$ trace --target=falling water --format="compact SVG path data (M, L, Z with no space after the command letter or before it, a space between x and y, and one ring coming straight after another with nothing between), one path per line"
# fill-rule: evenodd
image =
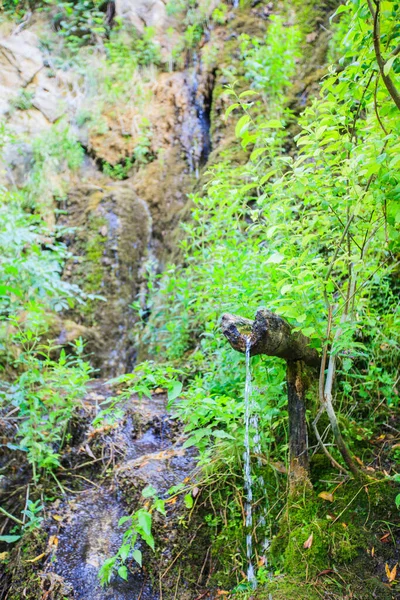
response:
M246 338L246 373L245 396L245 437L244 442L245 446L244 461L244 479L246 495L246 527L247 531L246 544L248 566L247 577L249 582L254 590L257 586L257 581L252 560L253 548L252 532L253 526L252 504L253 498L253 484L251 472L250 445L250 435L252 408L251 404L252 396L251 368L250 363L250 353L251 343L250 338Z
M257 583L253 561L253 540L252 536L253 528L253 492L254 488L251 470L251 448L250 431L254 432L252 441L254 451L258 457L258 466L260 471L262 466L261 459L261 440L259 430L259 418L258 413L253 405L252 396L252 387L250 355L251 345L251 340L249 336L246 339L246 373L245 396L245 436L244 443L245 447L244 460L244 474L246 498L246 527L247 531L246 542L246 548L248 565L247 576L249 582L253 589L256 589ZM267 491L265 482L263 476L260 474L257 481L263 500L262 507L263 505L262 513L257 524L264 530L266 526L266 520L268 504L267 503ZM267 568L267 554L270 544L269 538L265 537L262 547L265 562L264 564ZM268 598L272 600L271 593Z

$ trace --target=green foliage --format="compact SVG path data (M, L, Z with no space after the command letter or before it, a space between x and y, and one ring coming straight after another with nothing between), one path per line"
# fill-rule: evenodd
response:
M16 442L9 448L24 452L33 469L34 480L38 480L40 472L51 472L58 464L59 452L67 438L68 425L79 398L83 395L91 368L82 358L83 347L81 343L76 344L76 356L67 356L63 350L58 360L53 358L55 349L44 345L43 340L54 314L74 306L75 302L84 303L84 296L79 287L62 280L62 266L69 254L64 244L58 240L63 232L46 224L46 192L55 188L42 179L60 168L67 170L77 168L82 160L82 148L73 138L67 128L55 127L44 135L33 140L33 164L26 186L20 190L0 189L0 247L1 251L0 272L0 349L8 364L15 372L12 381L3 385L0 399L2 409L12 409L18 420ZM2 143L19 143L2 128ZM45 215L38 214L38 207Z
M0 244L2 259L0 266L0 320L15 316L25 311L24 320L29 322L29 314L43 316L47 308L58 312L73 305L76 298L81 300L79 289L76 285L67 283L61 279L62 262L67 255L64 245L56 241L42 220L36 215L24 211L21 205L21 198L17 195L3 192L0 196Z
M226 21L226 20L228 9L227 5L221 3L220 6L216 7L212 13L212 17L213 21L219 25L223 25Z
M27 500L26 507L22 512L24 520L16 517L0 506L0 512L6 517L18 525L13 527L11 535L0 535L0 542L4 542L8 544L12 544L21 539L22 535L27 533L39 527L43 520L44 519L40 515L44 508L40 500L33 501L28 498Z
M39 338L41 322L37 326L36 332L32 327L25 331L18 327L18 321L13 321L15 331L12 335L22 349L16 363L24 372L11 384L6 386L0 397L2 405L11 406L16 409L19 422L17 438L18 444L8 445L12 449L25 452L33 470L33 477L36 482L41 471L49 473L59 465L59 453L69 436L68 431L69 422L77 406L78 400L82 398L86 390L85 385L90 377L92 367L82 358L83 344L79 342L75 346L76 356L66 356L63 349L58 360L52 359L49 354L50 349L40 344Z
M108 28L105 22L105 18L104 9L107 3L103 0L79 0L71 2L55 0L55 4L57 8L57 12L54 18L59 34L64 38L67 45L71 50L76 52L81 46L96 43L107 34Z
M182 383L176 378L185 374L181 369L177 369L171 366L165 365L158 365L150 360L139 364L132 373L127 373L109 381L109 384L116 385L122 385L122 388L120 397L125 398L129 398L134 394L138 394L140 398L145 396L151 399L152 395L152 391L158 388L166 389L170 403L175 400L182 390Z
M102 585L109 584L115 570L122 579L127 580L128 576L128 569L125 564L126 560L131 557L141 568L142 564L142 552L137 546L139 540L143 540L154 552L155 546L152 531L152 513L155 509L163 515L166 514L164 501L159 499L156 494L156 490L152 486L148 486L141 491L144 499L152 499L152 505L150 509L140 508L131 515L121 517L118 524L119 527L128 523L129 525L124 533L122 544L116 555L106 560L99 571L99 577Z
M111 33L110 38L105 44L107 57L111 64L117 64L125 70L129 64L133 63L137 66L142 66L159 65L161 61L160 47L158 43L155 39L155 31L153 27L145 27L141 37L136 30L128 31L116 31Z
M32 108L33 104L32 102L34 98L35 94L33 91L29 91L25 89L21 89L19 92L17 97L10 102L10 106L15 109L23 110L27 110Z
M129 173L134 163L130 158L126 158L122 163L118 163L114 166L107 162L104 163L102 168L104 173L111 178L117 180L123 180L129 177Z
M332 327L328 350L338 361L336 392L339 418L352 449L356 451L374 432L376 411L384 417L398 403L397 368L400 354L398 290L395 283L399 245L399 122L397 110L378 74L371 36L371 19L366 4L348 4L351 26L337 30L334 44L342 57L340 69L332 66L322 83L320 97L311 102L300 118L296 152L290 155L286 152L291 114L285 107L284 100L298 56L299 35L295 28L285 28L281 19L274 18L265 44L244 38L242 49L247 76L255 89L239 94L233 86L226 89L235 103L227 110L227 119L235 108L244 111L236 125L236 136L250 160L242 166L230 164L228 158L212 167L204 194L193 196L192 220L183 224L184 235L181 244L182 266L172 265L160 279L159 290L151 300L152 314L140 338L154 354L165 356L173 364L184 362L193 376L175 405L176 414L187 423L188 444L198 446L204 464L218 448L239 458L243 442L243 406L237 400L243 396L244 380L243 360L222 341L216 323L224 311L252 318L260 304L278 313L309 336L316 349L325 347L328 321ZM256 410L260 415L263 455L274 461L285 460L287 433L283 367L277 359L253 359ZM396 19L392 12L382 24L381 32L388 56L397 44ZM316 404L315 389L310 390L309 418L314 418ZM336 448L331 451L340 461Z
M270 23L266 40L262 41L256 38L252 38L246 34L241 34L241 51L244 64L246 79L250 82L253 89L261 91L267 96L276 101L284 95L291 83L291 79L295 72L296 60L300 55L299 49L300 35L299 29L295 26L284 27L284 17L273 15L270 19Z

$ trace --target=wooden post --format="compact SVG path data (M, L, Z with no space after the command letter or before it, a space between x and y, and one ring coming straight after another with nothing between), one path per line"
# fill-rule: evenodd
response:
M291 485L297 486L299 482L308 479L309 468L308 441L306 418L305 392L306 390L303 368L304 366L302 361L287 361L287 384L289 427L289 473L291 481Z
M309 468L307 427L306 422L305 392L306 388L304 373L305 366L316 368L320 366L321 360L317 351L310 347L310 340L300 332L293 332L292 327L281 317L266 309L259 309L254 321L229 314L223 315L221 323L222 331L233 348L238 351L244 353L246 349L246 339L250 338L250 355L264 354L281 358L285 360L287 365L287 382L289 429L289 457L291 486L297 486L301 483L309 484L308 472Z

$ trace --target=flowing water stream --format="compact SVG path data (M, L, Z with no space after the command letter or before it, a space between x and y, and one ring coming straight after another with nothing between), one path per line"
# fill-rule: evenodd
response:
M261 461L261 441L259 429L259 416L253 400L252 389L251 360L250 352L251 350L251 340L249 336L246 340L246 372L245 395L245 434L244 443L245 447L244 458L244 480L246 496L246 526L247 532L246 536L247 570L247 575L248 581L254 590L257 586L257 580L255 572L253 553L253 540L254 518L253 511L255 482L252 475L251 454L252 448L257 457L258 466L261 471L262 464ZM258 521L258 524L264 531L267 523L268 499L267 489L263 476L259 475L257 481L262 500L261 505L261 514ZM264 561L264 566L267 567L267 555L270 544L269 540L266 536L262 544L262 549ZM272 600L271 594L269 599Z
M251 343L250 338L246 338L246 372L245 395L245 434L244 443L245 447L244 460L244 478L246 497L246 525L247 531L246 546L248 566L247 571L247 578L254 590L257 586L257 581L254 568L253 559L253 536L252 532L253 528L253 481L251 471L251 451L250 432L252 424L252 388L250 355Z

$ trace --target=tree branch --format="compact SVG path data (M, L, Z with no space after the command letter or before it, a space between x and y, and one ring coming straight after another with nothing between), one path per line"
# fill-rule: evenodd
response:
M376 10L374 10L371 0L368 0L369 9L373 18L373 41L375 53L379 69L384 83L389 93L399 110L400 110L400 95L395 85L389 75L390 74L385 74L385 61L381 53L380 40L380 1L376 0Z
M281 317L267 309L263 308L258 310L254 321L229 314L223 314L221 322L222 332L235 350L245 353L246 341L250 336L251 343L250 352L252 356L260 354L279 357L288 361L303 361L307 366L318 368L322 362L316 349L310 347L310 339L298 331L294 331L291 325Z

